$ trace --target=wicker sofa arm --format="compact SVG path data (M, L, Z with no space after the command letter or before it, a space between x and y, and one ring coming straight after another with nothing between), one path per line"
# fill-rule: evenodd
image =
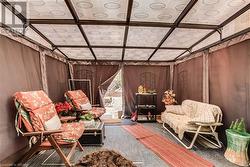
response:
M43 131L29 132L22 133L23 136L39 136L43 135L44 136L54 134L63 132L63 130L51 130L49 131Z

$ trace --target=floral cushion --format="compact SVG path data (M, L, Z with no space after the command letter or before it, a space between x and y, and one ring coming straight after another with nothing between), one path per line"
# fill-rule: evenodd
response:
M23 107L28 111L32 111L41 107L49 104L53 102L49 99L49 98L44 91L40 90L42 91L38 91L22 92L18 92L14 94L15 101L16 99L22 106Z
M94 118L98 118L104 114L105 112L105 108L99 107L93 107L91 111L90 111L94 116Z
M84 129L84 123L82 122L73 122L69 123L63 123L61 127L61 129L64 131L61 133L59 133L55 135L56 140L59 142L74 142L78 140L82 135L84 131L85 127Z
M80 99L86 97L86 96L82 90L77 90L73 91L67 91L66 94L70 99Z
M44 106L42 107L31 112L30 111L30 116L33 127L35 130L36 131L44 131L45 129L45 122L49 121L51 119L55 116L59 117L58 116L57 113L55 109L54 104L50 104L46 106Z

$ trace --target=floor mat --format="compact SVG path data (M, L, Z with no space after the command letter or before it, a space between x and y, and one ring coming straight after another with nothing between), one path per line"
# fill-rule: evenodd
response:
M135 125L129 126L125 126L127 125L121 126L130 133L137 139L147 147L157 154L160 157L168 164L171 166L176 167L191 167L189 166L196 167L213 167L214 165L210 162L204 159L198 155L188 150L183 147L176 144L171 141L147 128L146 128L139 124Z

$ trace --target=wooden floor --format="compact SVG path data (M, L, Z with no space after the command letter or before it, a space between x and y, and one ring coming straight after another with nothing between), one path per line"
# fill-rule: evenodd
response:
M89 153L103 149L111 149L116 151L120 153L125 157L130 160L134 162L136 166L141 167L167 167L168 165L150 150L145 147L138 141L121 127L119 126L106 126L106 138L103 147L84 147L86 151L82 152L77 151L72 158L72 162L77 163L80 158ZM192 150L206 159L210 161L217 167L232 167L237 166L232 164L225 159L223 155L223 150L216 150L210 149L200 148L196 150L197 151ZM52 156L45 162L45 166L55 166L55 164L62 164L57 154L55 153L51 155L52 151L46 151L40 153L31 159L27 162L26 166L33 167L41 166L44 160L50 155ZM143 125L147 127L151 128L155 131L176 142L175 139L162 129L160 124L156 123L144 123Z

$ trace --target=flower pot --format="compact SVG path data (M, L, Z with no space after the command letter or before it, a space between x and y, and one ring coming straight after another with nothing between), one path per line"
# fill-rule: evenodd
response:
M250 139L250 135L247 133L240 133L235 131L231 129L227 129L226 131L227 141L227 148L225 154L224 153L225 158L231 162L240 166L248 166L249 164L249 160L247 152Z

